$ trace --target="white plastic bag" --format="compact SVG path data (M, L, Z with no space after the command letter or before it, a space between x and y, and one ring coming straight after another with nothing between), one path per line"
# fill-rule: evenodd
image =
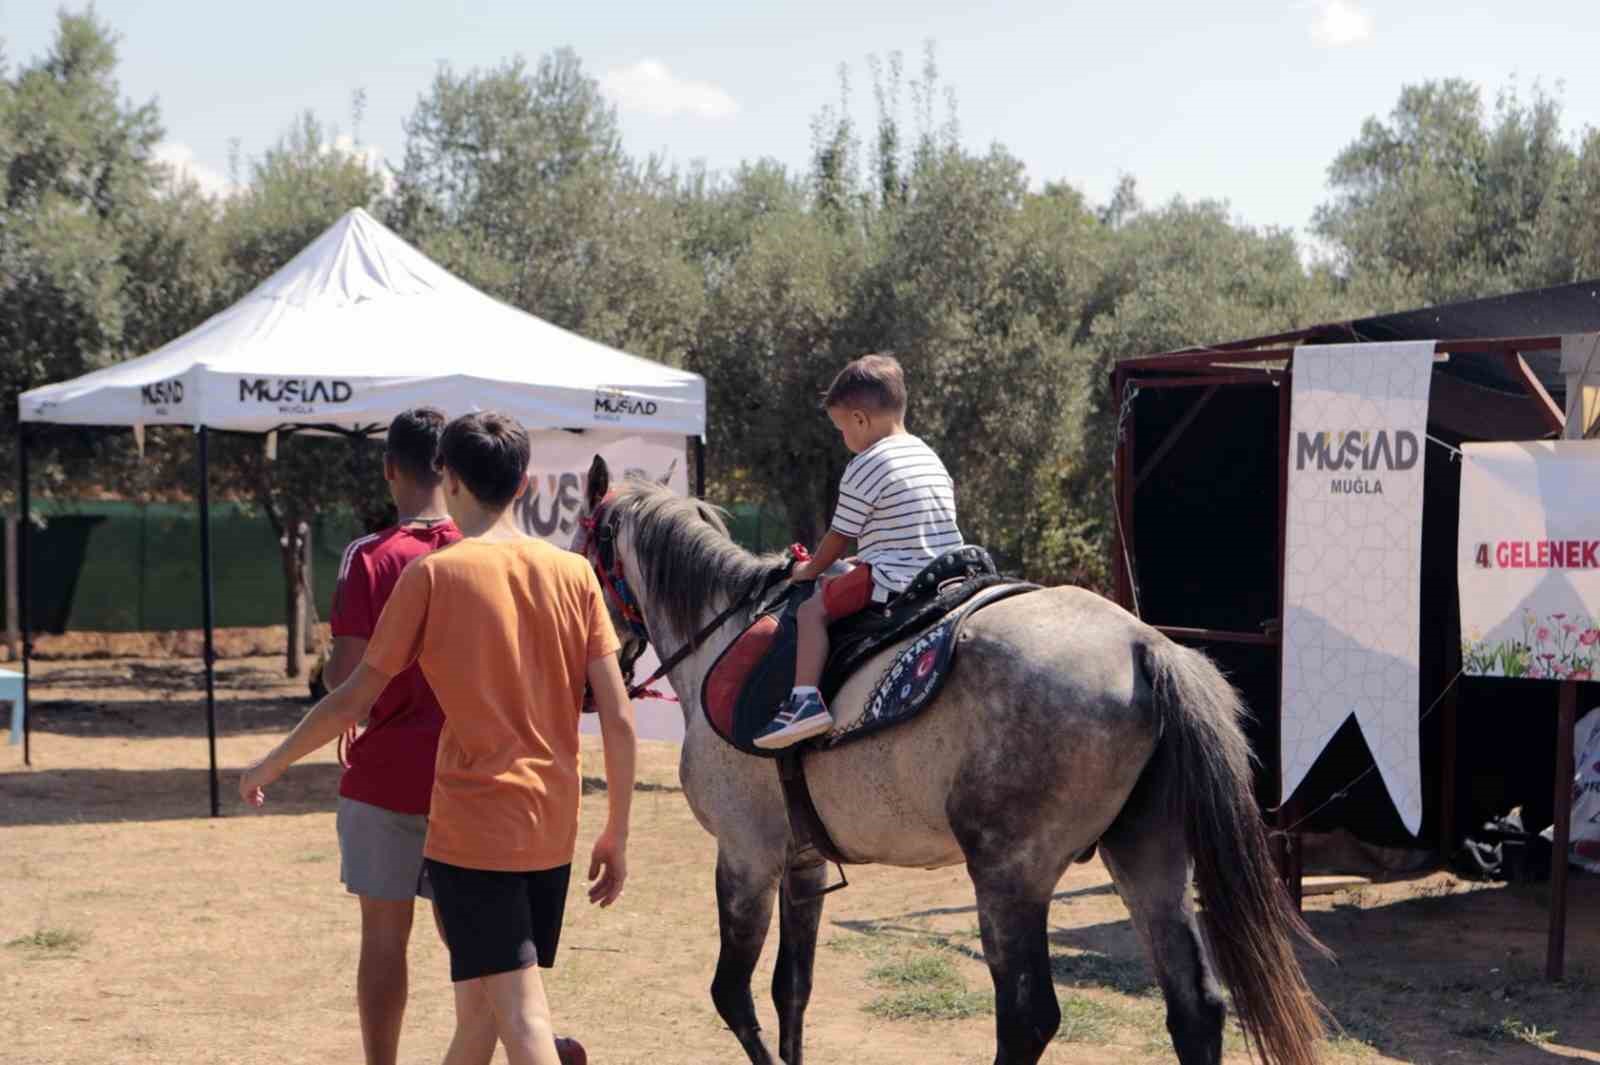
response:
M1574 782L1569 853L1570 864L1600 875L1600 708L1594 708L1575 725L1574 742L1576 773Z

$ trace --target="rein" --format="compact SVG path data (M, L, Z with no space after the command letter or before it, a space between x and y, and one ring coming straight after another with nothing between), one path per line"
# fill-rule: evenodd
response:
M735 602L700 630L685 644L661 662L657 669L643 683L629 687L629 699L645 695L657 694L648 691L649 686L663 677L697 650L703 642L735 614L757 601L778 584L787 579L794 565L804 558L792 558L790 562L772 570L757 590Z
M613 499L609 496L603 500L590 517L579 519L587 534L581 552L590 562L604 590L635 635L649 644L650 637L637 601L628 586L615 547L616 531L615 522L606 517ZM788 549L789 561L771 570L757 589L736 601L710 621L674 653L664 658L656 670L641 683L628 685L629 700L643 697L670 698L650 687L696 651L705 640L737 613L763 597L773 588L787 579L796 564L809 560L809 553L803 545L795 544Z

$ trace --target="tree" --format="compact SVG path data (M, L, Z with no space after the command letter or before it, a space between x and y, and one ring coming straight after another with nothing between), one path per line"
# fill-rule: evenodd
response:
M148 234L144 214L151 209L162 175L150 152L162 134L154 104L134 105L122 100L116 79L116 38L93 14L60 14L51 50L0 81L0 303L0 460L14 470L18 395L29 388L79 375L114 360L131 342L145 337L148 323L128 298L129 264L141 251L131 233ZM112 442L76 429L38 430L34 453L45 489L87 473Z
M445 67L406 123L407 147L392 218L400 231L443 265L512 305L602 342L675 363L681 362L702 295L697 276L681 254L682 221L675 209L676 177L655 161L635 162L623 152L615 112L572 52L561 49L542 58L532 69L519 57L493 69L458 75Z
M1431 303L1483 296L1571 277L1570 264L1551 258L1550 244L1564 191L1574 180L1575 154L1562 135L1560 102L1536 88L1526 104L1514 91L1500 95L1491 120L1475 85L1457 78L1405 87L1387 122L1368 118L1357 139L1339 153L1328 171L1335 197L1316 212L1316 231L1337 248L1339 272L1349 279L1365 273L1393 276Z
M279 142L252 165L248 185L226 203L220 225L225 272L230 281L222 294L224 304L235 301L286 263L353 206L376 207L383 194L383 179L358 155L340 149L332 132L309 113L300 117ZM287 675L300 675L307 634L301 627L307 613L309 534L312 521L332 501L363 501L369 505L382 496L378 447L361 442L297 435L278 441L276 459L269 459L260 436L220 437L213 469L223 494L254 500L277 536L285 585L285 610L288 624Z

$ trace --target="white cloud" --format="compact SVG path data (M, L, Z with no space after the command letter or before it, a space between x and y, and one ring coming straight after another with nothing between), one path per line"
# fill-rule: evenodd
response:
M1323 47L1336 48L1361 43L1373 38L1374 22L1371 15L1351 0L1317 0L1314 5L1315 15L1311 27L1311 34L1315 42Z
M167 167L174 182L188 181L196 184L204 194L214 197L228 197L235 191L234 185L224 173L197 160L194 149L180 142L162 142L153 149L153 159Z
M683 114L714 120L730 117L738 111L738 103L725 91L712 83L679 78L658 60L644 59L630 66L609 71L601 78L602 90L623 109L639 111L658 117L672 117Z

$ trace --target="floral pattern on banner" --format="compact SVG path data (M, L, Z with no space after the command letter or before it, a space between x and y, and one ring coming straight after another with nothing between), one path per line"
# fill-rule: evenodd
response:
M1470 676L1592 681L1600 653L1600 629L1595 619L1585 615L1555 612L1542 619L1526 608L1522 614L1522 636L1495 641L1485 640L1476 629L1463 635L1462 644L1463 671Z

